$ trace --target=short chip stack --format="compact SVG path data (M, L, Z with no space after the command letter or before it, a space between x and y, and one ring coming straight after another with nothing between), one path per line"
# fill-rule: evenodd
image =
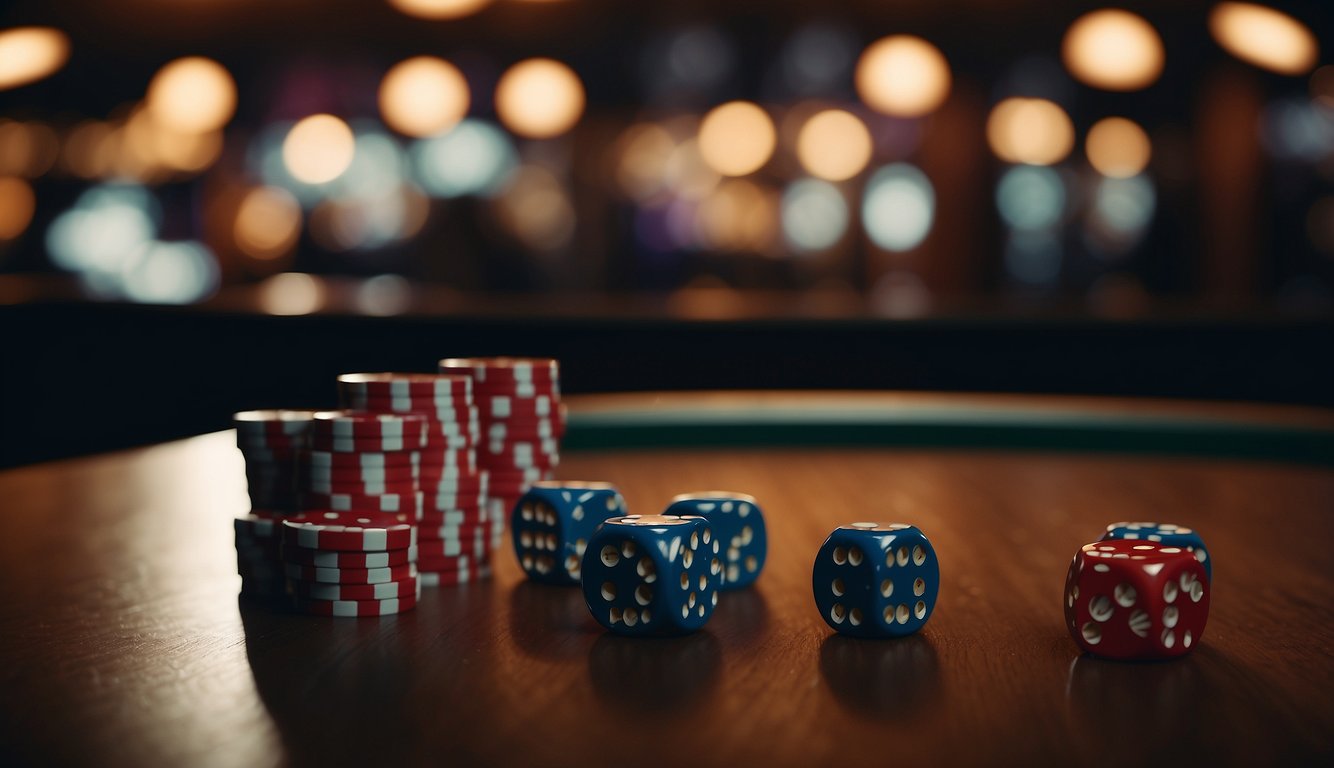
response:
M424 506L419 486L419 453L426 440L426 419L419 415L329 411L315 414L310 432L310 448L302 469L303 503L307 511L283 520L282 552L289 589L301 611L325 615L346 616L387 615L414 608L421 587L416 568L418 523Z
M504 544L504 522L512 507L533 482L552 478L559 461L559 442L564 433L564 413L560 402L559 367L556 359L495 357L491 358L452 358L439 361L439 371L446 374L465 374L472 379L473 397L477 404L482 437L477 449L477 464L489 473L488 512L493 521L491 546L497 550Z
M388 414L414 414L426 419L426 438L421 450L419 478L425 502L420 524L418 568L425 586L460 584L489 576L492 545L492 522L486 513L487 473L478 470L475 449L479 435L478 411L473 403L472 382L469 376L397 373L347 374L337 378L342 405L357 411Z
M298 508L298 474L300 457L307 448L315 410L255 410L234 413L233 422L237 432L237 444L244 457L248 493L251 500L251 512L236 519L234 525L238 565L244 594L262 597L282 595L285 587L282 567L279 557L277 522L282 516L295 513Z
M232 416L237 433L237 444L245 459L248 488L252 509L295 512L298 508L298 477L299 457L307 448L315 411L275 409L238 412Z
M415 566L417 525L412 514L310 511L282 519L281 550L287 576L296 607L303 612L340 617L381 616L400 613L414 608L420 596L421 583Z

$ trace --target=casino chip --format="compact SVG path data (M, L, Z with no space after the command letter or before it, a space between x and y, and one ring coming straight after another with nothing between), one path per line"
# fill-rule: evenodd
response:
M282 542L284 546L323 550L369 552L408 548L416 544L417 528L413 519L405 514L336 512L332 511L309 511L282 520Z

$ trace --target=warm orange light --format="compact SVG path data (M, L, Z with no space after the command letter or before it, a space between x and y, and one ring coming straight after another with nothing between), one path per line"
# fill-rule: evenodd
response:
M761 252L770 245L778 231L778 202L776 194L746 179L728 179L700 202L698 213L698 233L705 245L719 250Z
M994 107L987 121L987 135L990 146L998 157L1009 162L1037 165L1049 165L1061 161L1071 152L1074 140L1074 128L1068 116L1056 103L1041 99L1011 98L1002 101Z
M951 84L951 75L946 59L936 47L920 38L903 34L880 39L865 50L857 63L855 76L856 88L862 100L873 109L888 114L905 117L918 117L929 113L938 108L948 95Z
M14 88L40 80L53 74L63 67L69 56L69 38L62 32L53 28L39 27L18 27L0 31L0 90Z
M75 126L66 136L62 152L62 164L68 171L76 176L87 179L97 178L106 174L111 166L113 150L111 143L114 130L109 123L98 121L85 121Z
M1294 18L1272 8L1251 3L1223 2L1212 8L1209 17L1209 26L1211 33L1220 46L1237 58L1263 68L1285 75L1299 75L1310 71L1318 59L1318 43L1310 29Z
M1147 165L1151 155L1151 143L1149 137L1139 125L1132 121L1121 117L1110 117L1099 121L1091 127L1086 138L1085 149L1090 164L1102 175L1112 178L1129 178L1139 174Z
M470 100L468 85L461 72L450 63L436 57L418 56L401 62L390 69L383 78L379 91L379 107L385 122L400 133L415 137L424 137L442 133L457 124L467 113Z
M261 310L269 314L290 316L310 314L319 310L324 304L327 292L324 282L319 278L306 273L289 272L274 275L261 283L257 292L257 302Z
M1141 17L1123 10L1105 9L1092 12L1078 18L1068 29L1063 40L1062 53L1066 67L1079 80L1094 87L1115 91L1131 91L1145 88L1158 79L1163 68L1164 52L1162 41L1155 29Z
M475 13L490 4L491 0L388 0L391 5L405 14L420 18L437 20L458 18Z
M310 184L319 184L331 181L347 170L353 159L355 148L355 141L353 133L347 124L337 117L326 114L318 114L304 118L292 127L283 142L282 153L284 163L293 177L299 181Z
M831 181L842 181L857 175L867 166L872 154L872 141L869 131L861 120L849 112L837 109L830 109L812 116L804 125L798 134L796 151L799 161L810 174Z
M705 116L700 126L698 140L699 150L705 162L718 173L728 176L742 176L752 173L762 167L772 155L776 144L776 131L772 121L764 110L754 103L743 101L734 101L716 107Z
M581 116L585 105L585 93L578 75L566 65L551 59L536 58L519 62L505 72L498 83L495 96L496 110L502 122L514 133L531 138L549 138L563 134L575 125Z
M0 177L0 241L10 240L16 238L25 231L32 219L35 209L35 195L30 185L22 179L14 177Z
M496 200L497 211L501 220L517 239L533 250L544 251L560 250L570 242L576 228L576 214L567 192L556 176L546 169L535 165L519 167L502 196Z
M57 134L49 125L39 122L23 122L0 119L0 176L13 175L34 178L41 176L49 170L59 155L60 143Z
M205 132L220 129L229 121L235 112L237 97L235 84L227 70L215 61L201 57L188 57L169 62L156 73L149 85L146 98L147 107L154 122L167 129L187 133Z
M275 187L258 187L246 193L238 208L233 228L233 237L239 249L253 258L266 260L277 258L289 252L296 243L301 229L301 210L298 202L288 191Z
M616 177L618 185L627 195L637 200L648 200L657 194L668 182L668 167L677 144L668 130L656 124L646 123L633 126L624 133L618 143L616 157Z

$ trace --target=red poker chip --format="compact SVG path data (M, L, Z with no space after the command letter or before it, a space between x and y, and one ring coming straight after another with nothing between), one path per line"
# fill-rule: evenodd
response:
M337 584L292 580L292 590L298 598L319 600L363 601L368 600L382 600L396 598L416 597L420 588L418 572L414 569L410 575L400 580L371 584Z
M427 444L420 440L405 441L399 438L387 437L378 439L358 440L350 440L330 438L312 438L310 445L313 450L332 452L360 454L365 453L414 453L419 451Z
M528 442L559 439L564 433L563 425L559 425L552 422L538 422L521 424L502 421L495 421L490 423L482 431L477 442L481 444L490 444L512 442Z
M335 483L309 479L305 485L305 489L312 493L335 495L353 495L376 496L391 495L400 496L411 496L420 490L420 484L413 479L388 483L371 481L361 482L343 482Z
M391 615L401 613L415 608L419 598L419 589L417 594L407 597L378 600L319 600L303 598L295 598L295 605L298 610L311 614L338 617L362 617Z
M447 556L457 556L461 554L460 548L471 548L482 545L486 545L488 553L491 536L489 525L475 528L462 529L459 535L452 537L446 537L419 540L419 558L437 558Z
M535 421L541 419L553 419L557 410L558 398L552 395L546 394L524 397L496 394L488 394L478 401L478 410L483 420L499 421L511 419L526 421Z
M307 468L304 474L310 478L331 482L400 482L414 480L420 475L419 464L410 463L384 467L329 467L311 466Z
M412 466L419 461L418 451L368 452L353 453L312 450L306 455L306 462L310 467L332 470L362 470L398 468Z
M472 570L478 568L481 563L489 560L489 555L485 556L480 554L471 556L449 557L426 563L421 572L426 573L448 573Z
M357 513L326 511L302 512L282 521L282 539L284 546L324 550L371 552L407 548L416 545L417 528L411 515L404 514Z
M284 563L323 568L332 568L367 569L393 567L415 562L419 550L415 547L375 552L326 551L284 546L281 550L281 559Z
M289 579L311 582L346 584L375 584L402 580L415 572L415 567L411 564L369 569L337 568L325 568L292 564L285 564L285 573Z
M425 433L426 419L418 414L384 414L342 410L320 412L315 415L311 430L312 438L331 438L341 440L378 440L390 437L407 441L420 440Z
M499 356L495 357L447 358L439 361L437 368L440 373L457 373L469 375L475 383L491 381L522 380L526 381L541 380L553 380L559 378L559 364L556 359L544 357L520 357Z
M479 412L471 398L460 399L390 398L360 397L353 396L342 401L352 410L362 412L392 414L400 413L421 415L429 421L449 423L465 423L477 419Z
M427 503L423 510L423 515L435 511L464 510L481 508L488 497L487 493L480 490L463 493L444 491L438 491L434 493L427 493Z
M373 397L454 397L470 393L472 385L471 377L463 374L385 372L381 373L351 373L338 376L336 381L339 392L358 393Z
M465 467L475 471L476 454L475 450L471 448L438 451L422 452L421 461L421 467L426 468Z
M447 520L434 520L419 525L419 546L422 542L444 540L461 541L475 535L482 535L489 536L491 532L491 524L487 518L474 516Z
M326 510L341 512L369 512L392 513L409 512L417 516L423 508L424 497L420 491L410 494L379 494L325 493L306 491L301 498L304 506L309 509Z

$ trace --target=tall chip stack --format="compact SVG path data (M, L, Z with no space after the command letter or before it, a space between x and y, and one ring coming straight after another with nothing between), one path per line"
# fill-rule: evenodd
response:
M512 507L533 482L552 478L559 461L559 442L565 430L564 408L560 403L559 364L554 358L493 357L489 358L450 358L439 361L439 372L446 374L467 374L473 381L473 395L478 410L482 437L477 449L477 464L489 474L487 509L491 521L492 549L497 550L504 546L504 523Z
M423 500L419 484L420 453L425 442L427 420L420 415L329 411L314 414L309 449L301 474L304 511L283 520L281 553L289 588L298 609L309 613L338 616L378 616L402 612L416 606L421 584L416 567L418 524L422 516Z
M234 526L239 573L242 578L242 593L255 596L268 597L282 595L285 587L282 567L279 556L277 521L283 516L295 513L299 507L298 490L299 459L307 447L315 410L247 410L233 415L238 447L243 454L251 512L236 519Z
M477 410L473 401L471 377L463 375L392 373L344 374L337 379L340 398L344 407L363 412L415 414L426 419L427 437L420 456L420 482L425 500L418 545L418 566L424 586L454 585L474 581L490 575L492 544L492 519L486 514L487 473L478 469L475 451L480 427Z

